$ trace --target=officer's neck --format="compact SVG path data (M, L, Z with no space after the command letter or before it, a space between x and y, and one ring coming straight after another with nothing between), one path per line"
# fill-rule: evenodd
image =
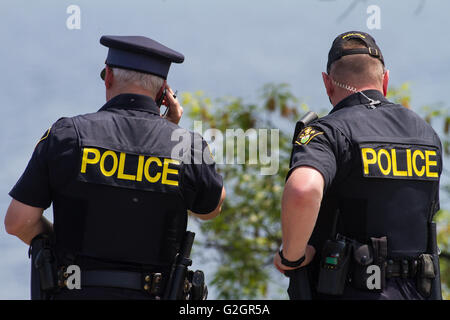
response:
M334 107L347 97L354 94L355 92L340 88L335 88L334 94L333 95L330 99L331 103ZM367 86L359 88L358 87L358 91L375 90L379 91L383 94L383 89L376 86Z
M106 92L106 101L108 101L121 94L135 94L144 95L149 97L155 100L155 96L150 92L138 86L128 85L130 86L123 86L125 87L107 89Z

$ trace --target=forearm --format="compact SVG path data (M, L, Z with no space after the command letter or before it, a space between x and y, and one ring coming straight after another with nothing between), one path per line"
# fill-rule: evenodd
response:
M295 261L304 255L307 244L312 233L320 206L320 201L315 201L306 198L300 199L295 199L291 198L285 200L282 212L283 253L287 260Z
M35 223L30 225L26 225L22 228L21 229L16 231L14 235L18 237L20 239L25 243L29 245L30 245L32 239L39 234L44 233L49 233L53 232L53 225L43 216L41 216L39 220Z
M44 208L32 207L14 199L11 202L9 207L5 216L5 228L8 233L16 236L29 245L31 241L37 234L51 232L53 228L51 223L43 217Z

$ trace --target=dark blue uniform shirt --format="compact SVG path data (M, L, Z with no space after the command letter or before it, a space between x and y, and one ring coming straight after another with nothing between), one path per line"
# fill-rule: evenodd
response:
M188 131L160 117L159 109L152 99L142 95L122 94L108 101L98 112L58 120L44 135L37 145L25 171L10 193L13 198L28 205L47 209L53 202L54 216L54 228L57 253L62 265L68 255L77 257L76 262L83 265L83 259L90 260L86 267L91 267L92 261L102 265L129 264L133 266L150 266L154 268L165 268L172 263L186 229L188 210L201 214L209 213L217 207L221 195L223 180L215 169L215 165L206 143L201 136Z
M374 108L369 105L369 101L360 93L353 94L344 99L334 107L330 114L317 120L301 131L294 144L290 173L296 168L302 166L313 167L322 174L325 184L325 190L317 222L310 241L317 251L315 262L319 261L322 248L325 241L330 238L336 210L340 211L337 232L362 243L370 243L370 237L377 238L387 236L388 242L388 257L416 257L427 250L428 236L428 222L439 208L439 180L442 169L442 152L439 138L431 126L412 111L400 105L389 102L378 90L368 90L363 92L367 97L382 102Z

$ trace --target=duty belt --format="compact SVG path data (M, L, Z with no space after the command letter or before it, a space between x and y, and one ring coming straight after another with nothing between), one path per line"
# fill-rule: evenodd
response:
M162 273L144 273L127 271L109 270L83 270L81 273L81 288L88 287L102 287L119 288L144 291L158 298L162 296L163 290L164 280ZM60 269L58 276L58 286L61 288L67 288L67 280L70 275L66 272L64 267Z
M386 279L397 277L406 278L414 278L417 274L420 269L419 262L420 261L416 258L392 259L387 258L386 263Z

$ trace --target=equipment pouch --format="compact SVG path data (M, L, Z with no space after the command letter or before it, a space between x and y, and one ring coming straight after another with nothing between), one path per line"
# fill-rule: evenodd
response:
M433 281L436 275L435 273L433 260L433 256L429 254L421 254L419 257L419 270L417 278L417 289L423 296L427 298L430 296L432 287Z
M381 276L380 287L379 291L381 291L385 288L386 284L386 266L387 254L388 250L387 247L387 238L385 235L384 237L376 238L370 238L371 240L373 251L373 258L374 264L378 266L380 269Z
M366 244L362 244L355 242L353 245L353 266L352 270L351 283L353 287L360 289L367 290L367 281L370 275L367 272L367 267L373 263L373 250Z

